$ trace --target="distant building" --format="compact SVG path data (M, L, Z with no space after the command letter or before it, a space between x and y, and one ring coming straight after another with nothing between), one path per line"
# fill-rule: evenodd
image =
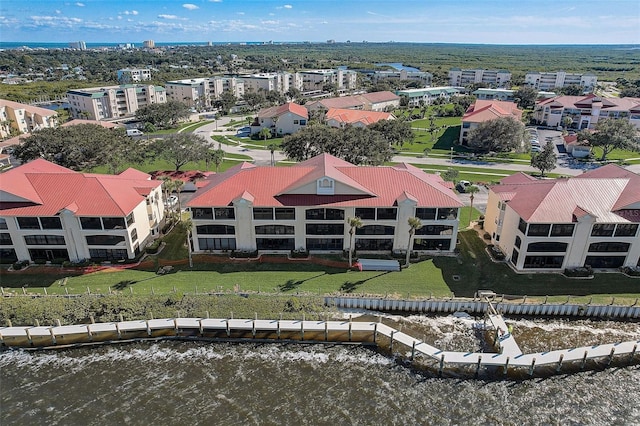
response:
M94 120L106 120L133 116L138 109L151 104L166 103L167 97L165 89L160 86L133 84L128 85L101 87L71 90L66 93L70 106L70 113L72 118L82 118Z
M86 43L83 41L79 41L77 42L71 42L70 41L69 46L71 49L82 50L86 50Z
M286 104L264 109L258 112L257 116L251 126L251 134L259 133L264 128L269 129L274 136L293 134L302 129L307 125L308 119L308 112L305 107L294 103L288 103Z
M357 72L340 68L336 69L328 69L306 70L298 72L302 79L303 92L310 92L323 91L326 85L332 85L339 91L347 91L356 89L357 85Z
M151 180L149 175L134 169L128 169L118 175L105 175L76 172L42 159L37 159L3 173L0 182L0 254L3 260L26 260L30 262L64 260L77 261L88 259L96 261L133 259L156 236L164 215L161 181Z
M332 127L342 128L348 125L356 127L366 127L379 121L384 120L392 120L396 118L392 114L386 112L368 111L332 108L327 111L324 119L326 124Z
M599 120L605 118L612 118L627 119L640 131L640 98L606 98L590 94L581 96L562 96L541 100L536 103L532 117L539 124L553 127L564 126L563 119L568 116L572 121L568 127L574 129L593 129Z
M432 74L427 72L402 69L398 70L385 70L363 71L373 82L377 82L381 80L392 80L417 81L423 87L427 87L431 85L432 81Z
M236 77L214 76L214 77L177 80L166 82L166 89L168 99L180 102L194 108L209 108L221 97L224 92L232 92L237 99L241 99L244 95L245 87L243 80Z
M48 109L7 100L0 99L0 138L6 138L13 135L18 135L33 132L45 128L52 128L57 126L58 122L57 112L53 110Z
M354 109L370 111L391 111L399 107L400 103L400 97L388 91L366 93L359 95L347 96L323 99L316 101L308 102L305 106L310 112L317 111L327 111L332 108Z
M125 68L117 71L117 79L120 84L127 84L140 82L148 80L151 80L151 69L135 69Z
M637 234L640 223L640 176L618 166L610 164L573 177L548 180L539 180L521 173L504 178L499 184L490 188L484 225L486 230L491 236L491 242L500 248L514 269L524 272L545 271L560 271L566 268L585 267L613 269L625 266L640 266L640 239Z
M429 87L414 89L399 90L394 93L399 96L408 98L408 105L414 107L422 105L428 105L432 103L437 99L444 99L448 102L451 98L453 96L459 95L461 93L459 88L446 86L444 87Z
M145 40L143 43L143 47L146 48L155 48L155 44L154 40Z
M515 101L515 96L516 90L502 89L480 88L471 93L473 95L480 100L492 100L511 101ZM545 99L557 96L555 92L538 91L537 99Z
M476 100L467 110L462 119L462 126L458 142L462 145L467 145L469 132L477 127L480 123L504 117L511 117L517 120L521 120L523 111L518 109L516 104L512 102L489 100Z
M302 77L299 73L281 72L251 74L238 76L238 79L244 83L244 88L245 92L257 92L261 90L268 91L275 91L279 93L284 94L291 89L296 89L302 91L303 87Z
M465 69L453 68L449 71L450 86L463 86L478 83L483 83L491 87L497 87L501 88L509 86L511 78L511 72L504 70Z
M573 85L579 86L583 88L585 92L593 92L597 84L597 77L593 74L589 73L585 74L579 74L567 73L564 71L559 71L555 72L530 72L525 75L525 85L541 90L552 90L557 88L561 88Z

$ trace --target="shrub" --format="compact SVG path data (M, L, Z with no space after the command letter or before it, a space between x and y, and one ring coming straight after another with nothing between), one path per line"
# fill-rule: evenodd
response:
M158 252L160 245L162 241L161 239L158 239L156 240L145 248L145 251L149 254L155 254Z
M501 261L505 260L505 255L498 246L493 245L489 245L488 247L490 255L496 260Z
M41 265L46 264L46 259L37 259L33 262L36 264Z
M488 241L491 240L491 234L487 232L485 232L483 236L483 240L484 239Z
M627 275L632 276L640 276L640 266L635 266L637 267L625 267L621 268L621 271Z
M52 264L61 265L68 260L64 258L55 258L51 260L51 262Z
M302 249L292 250L290 252L290 257L293 258L308 258L309 256L309 251L301 248Z
M258 257L258 252L257 250L253 251L249 251L245 250L238 251L232 250L230 253L230 258L254 258Z
M18 270L20 270L27 266L29 263L29 261L25 260L21 261L18 261L13 263L13 269L17 271Z
M586 267L569 268L565 269L564 274L565 276L570 277L592 277L593 275L593 269L588 265L584 266Z

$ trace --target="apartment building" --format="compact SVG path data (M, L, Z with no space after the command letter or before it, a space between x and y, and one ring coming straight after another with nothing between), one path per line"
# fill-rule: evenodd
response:
M336 69L329 69L307 70L298 72L302 79L302 90L305 92L310 92L323 91L323 87L326 85L334 85L338 91L347 91L356 89L357 85L357 72L340 68Z
M325 115L324 120L327 125L333 127L342 128L348 125L355 127L366 127L379 121L384 120L393 120L396 118L393 114L385 112L368 111L348 109L330 108Z
M583 88L585 93L588 92L593 92L597 84L597 77L593 74L589 73L585 74L567 73L564 71L559 71L555 72L530 72L525 75L525 84L530 87L540 90L552 90L573 85L579 86Z
M215 77L187 79L170 81L166 83L167 99L184 103L189 106L195 108L206 108L210 107L214 104L215 100L219 99L224 92L232 92L236 98L240 99L244 96L245 88L245 83L242 79L235 77L213 76Z
M467 145L469 132L477 127L480 123L504 117L511 117L517 120L521 120L523 111L517 108L517 105L513 102L490 100L476 100L467 110L462 118L462 126L458 142L462 145Z
M495 70L473 69L468 69L452 68L449 72L450 86L463 86L478 83L483 83L491 87L496 87L500 88L509 87L512 74L506 70Z
M199 252L217 252L231 250L258 250L262 252L285 252L300 248L315 252L339 252L350 247L348 219L356 216L362 218L363 226L355 231L353 247L360 252L389 252L393 250L407 250L409 242L409 227L407 222L410 217L419 217L424 226L417 231L411 249L415 251L436 253L454 251L457 238L459 209L463 206L453 191L438 175L428 174L413 166L406 164L389 167L356 166L327 154L322 154L287 168L260 166L244 163L226 171L209 177L209 183L198 190L188 204L193 222L194 251Z
M640 176L616 165L610 164L574 177L550 180L538 180L522 173L505 178L499 185L490 187L484 228L492 236L492 242L502 250L515 270L522 271L549 271L588 266L607 269L625 266L640 266L640 239L637 232L640 222Z
M279 72L273 73L260 73L240 76L239 79L244 83L245 91L257 92L261 90L268 91L275 91L279 93L284 94L291 89L303 90L303 82L302 77L299 73Z
M307 125L308 119L308 111L304 106L293 103L286 103L286 104L272 107L260 110L251 125L251 134L259 133L263 129L269 129L274 136L288 135L293 134L302 129Z
M400 103L400 97L389 91L383 91L381 92L375 92L365 93L360 95L346 96L323 99L316 101L308 102L305 106L310 112L317 111L327 111L332 108L350 109L354 109L370 111L391 111L399 107Z
M136 83L144 81L151 80L152 75L150 69L137 69L125 68L117 71L117 79L120 84L125 84Z
M640 98L606 98L591 94L584 96L559 96L539 101L536 104L532 117L539 124L553 127L564 126L563 118L568 117L572 120L568 127L572 129L593 129L599 120L605 118L627 119L640 131Z
M416 107L424 105L429 105L438 99L443 99L448 102L449 102L452 96L458 95L461 93L460 89L454 87L445 86L441 87L427 87L423 88L399 90L395 92L396 95L408 98L408 105L412 107Z
M149 175L133 169L126 170L118 175L105 175L75 172L42 159L38 159L3 173L0 182L0 253L3 262L27 260L31 262L66 260L77 261L86 259L111 261L134 258L158 233L158 227L164 217L161 181L151 180Z
M135 84L71 90L66 93L70 106L70 113L73 118L84 118L94 120L106 120L133 116L138 109L151 104L166 103L167 97L165 89L159 86Z
M432 75L431 73L415 70L408 70L403 68L398 70L384 70L364 71L362 72L366 75L375 83L382 80L399 80L417 82L423 87L429 87L432 82Z
M11 136L29 133L45 128L52 128L57 126L58 122L57 112L53 110L48 109L7 100L0 99L0 138L6 138Z
M481 88L476 90L470 93L480 100L490 100L511 101L515 101L515 96L516 90L502 89ZM557 96L555 92L538 91L537 99L546 99L551 98Z

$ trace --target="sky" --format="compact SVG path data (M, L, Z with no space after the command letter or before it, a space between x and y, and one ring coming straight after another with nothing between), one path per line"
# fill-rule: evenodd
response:
M323 42L328 40L360 42L366 40L370 42L476 43L485 44L640 44L640 0L328 0L90 0L70 1L48 0L0 0L0 42L68 42L73 41L127 43L140 44L144 39L159 42L183 42L300 41Z

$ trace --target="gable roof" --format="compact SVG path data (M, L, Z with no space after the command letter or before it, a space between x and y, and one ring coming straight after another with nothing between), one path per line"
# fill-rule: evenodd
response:
M385 102L399 101L401 97L389 91L382 91L380 92L374 92L357 95L338 97L323 99L307 104L309 108L320 105L326 109L336 108L343 109L363 108L367 105Z
M440 176L428 174L419 169L405 165L390 167L357 166L327 154L322 154L288 168L266 166L243 168L237 166L222 173L209 178L210 183L196 192L187 206L192 207L228 206L247 193L251 194L255 206L271 207L282 206L367 206L374 207L393 206L400 199L416 200L418 206L431 207L462 207L461 203L453 191L445 186ZM318 195L315 190L300 193L312 183L324 177L329 178L352 190L342 193L336 191L334 195Z
M126 216L138 205L145 200L145 196L163 183L159 181L150 180L147 174L130 169L118 175L87 174L73 171L42 159L37 159L2 174L0 182L0 215L5 216L52 216L67 208L77 215L94 216Z
M476 100L467 110L462 119L463 122L479 123L503 117L512 117L520 120L522 116L522 111L517 108L517 105L513 102L493 100Z
M611 98L599 97L593 94L583 96L558 96L551 98L541 100L536 103L536 106L548 106L552 109L560 109L565 108L570 109L591 108L595 104L605 111L621 111L632 112L640 110L640 98L633 98L629 97L621 98Z
M308 112L306 108L301 105L292 102L277 106L276 106L260 110L258 113L258 117L263 118L269 118L278 117L289 112L297 115L306 119L308 119Z
M21 110L23 109L30 112L30 113L35 114L42 116L57 116L57 112L53 110L36 106L24 104L13 101L2 99L0 99L0 107L8 107L15 110Z
M369 111L346 109L330 108L325 116L325 120L335 120L339 123L346 124L352 124L359 123L367 126L382 120L387 120L395 118L392 114L384 112Z

